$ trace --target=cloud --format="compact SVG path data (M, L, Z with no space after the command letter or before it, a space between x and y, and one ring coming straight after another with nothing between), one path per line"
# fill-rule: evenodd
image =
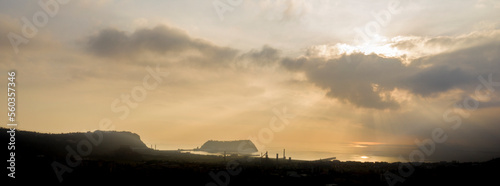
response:
M423 96L429 96L436 93L444 92L453 88L461 87L461 85L465 85L474 82L475 77L469 74L460 68L458 67L453 67L442 65L444 66L437 66L430 68L420 70L412 76L407 77L403 77L406 85L401 85L411 90L415 94Z
M95 55L103 57L122 58L136 57L144 54L151 53L159 55L182 56L197 65L210 66L221 66L228 65L228 62L234 59L238 51L232 48L216 46L204 40L191 38L188 34L181 30L162 25L149 29L139 29L131 34L127 34L126 32L111 28L102 30L96 35L89 37L86 50Z
M223 47L216 45L204 40L190 37L187 33L182 30L162 25L149 29L139 29L130 34L121 30L110 28L101 30L95 35L89 37L86 47L86 51L95 56L107 58L114 58L122 60L133 60L142 59L149 54L153 54L157 57L167 57L170 61L175 60L185 65L198 68L215 67L223 67L227 68L236 67L241 67L245 68L254 67L274 67L281 58L281 51L268 45L264 45L259 49L252 49L246 52L242 52L236 49L228 47Z
M253 65L264 66L270 66L276 64L276 62L280 60L281 56L280 57L281 51L279 50L271 47L267 45L265 45L259 50L257 50L253 49L247 52L242 54L239 56L239 60L246 61L250 61L247 63L252 63Z
M127 50L131 50L130 49L128 45L129 39L125 32L113 29L107 29L103 30L96 36L91 37L89 41L89 51L97 55L102 56L107 56L122 55L120 54L126 51L128 55L129 54Z
M470 47L436 55L422 57L414 60L409 64L405 64L400 58L385 58L375 54L367 55L357 53L330 59L322 57L311 57L287 58L280 61L283 67L294 72L301 72L305 74L309 82L325 90L327 96L359 107L379 109L396 109L401 105L390 92L396 89L407 90L414 96L433 97L451 90L458 89L463 92L464 96L473 94L476 86L481 83L477 78L481 75L486 78L488 74L496 73L499 68L500 54L495 51L500 51L500 44L491 38L489 43L475 44ZM438 43L447 43L443 40ZM458 40L463 43L463 38ZM452 38L450 42L456 42Z
M336 98L342 101L351 103L357 106L361 107L381 109L392 108L397 108L398 104L390 96L381 97L378 93L384 89L393 89L398 78L407 70L400 61L393 59L380 63L382 58L376 55L353 54L355 55L345 56L341 58L335 59L314 58L310 59L306 58L292 59L286 59L281 62L286 68L295 71L301 71L305 73L310 82L326 90L329 97ZM379 86L376 91L373 86L375 84Z
M476 31L466 34L455 36L444 36L430 37L408 36L401 36L393 38L390 43L391 46L400 50L407 51L408 54L413 56L413 59L421 57L460 50L491 43L493 39L498 41L500 37L500 30L493 30L488 30Z
M411 96L434 97L442 93L456 89L462 90L465 96L473 92L479 75L486 75L500 68L494 61L500 59L500 55L496 52L500 47L494 39L500 32L496 30L468 34L455 37L437 37L431 38L415 37L397 38L390 41L392 47L409 51L419 51L423 48L432 48L437 50L441 53L428 53L415 55L413 60L409 64L400 57L383 57L376 54L356 53L330 56L310 54L323 51L307 50L305 56L296 58L282 57L280 50L266 45L259 49L254 49L243 53L233 48L221 47L200 39L192 38L185 31L161 25L150 29L139 29L130 34L116 29L105 29L88 39L87 51L97 56L125 59L139 57L148 54L152 54L168 58L175 58L183 64L201 69L215 67L231 68L237 66L246 68L253 67L274 67L278 64L290 71L302 73L306 76L308 82L326 91L326 96L337 99L342 102L352 104L357 107L379 109L398 109L401 105L403 99L398 98L394 91L401 90L408 91Z

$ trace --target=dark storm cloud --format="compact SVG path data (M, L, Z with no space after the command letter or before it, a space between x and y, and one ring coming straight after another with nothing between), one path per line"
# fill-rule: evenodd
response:
M304 71L309 81L327 91L327 96L338 99L342 101L349 102L357 106L369 108L383 109L388 108L397 108L399 104L387 97L383 98L379 96L378 92L374 90L373 86L377 84L379 89L393 89L398 80L407 70L401 62L395 59L385 60L383 64L379 62L383 59L378 56L372 55L355 54L347 57L345 56L341 58L327 60L319 58L310 59L304 58L300 58L296 60L290 59L283 60L282 64L288 69L296 71Z
M469 74L463 70L457 67L443 66L438 66L425 69L416 69L419 71L415 75L405 78L403 87L409 89L415 94L423 96L430 96L436 93L444 92L453 88L458 88L462 85L465 85L475 81L475 77Z
M113 29L106 29L101 31L97 36L91 37L89 41L89 51L97 55L102 56L109 56L122 55L123 52L127 52L129 55L130 46L128 46L130 41L128 37L125 32Z
M203 68L209 66L223 66L238 65L237 61L246 61L248 66L248 64L256 66L267 66L274 65L280 58L280 51L269 46L265 45L259 50L254 49L244 53L232 48L226 47L221 47L200 39L190 38L184 31L166 26L158 26L151 29L141 29L137 30L131 34L115 29L105 29L100 31L97 35L91 36L88 40L87 51L95 55L103 57L120 58L127 58L140 55L148 52L166 56L181 57L183 62L190 65Z
M485 44L465 49L455 51L417 60L416 65L433 65L424 69L419 68L415 69L416 73L410 77L406 77L403 86L410 90L414 93L423 96L431 96L436 93L440 93L455 88L464 90L467 93L473 93L476 86L481 83L478 79L479 76L487 77L489 74L493 74L497 82L500 78L500 73L500 52L500 44L493 40L492 42Z
M328 96L361 107L379 109L391 109L398 108L399 104L388 95L379 92L390 91L396 88L408 90L412 94L424 97L430 97L454 89L460 89L467 93L473 93L476 86L480 83L477 77L482 74L484 78L491 73L500 72L500 44L493 42L487 44L415 60L409 65L404 65L400 60L393 58L385 58L375 55L354 54L336 59L308 58L303 57L295 59L286 58L281 61L282 66L292 71L304 72L310 82L326 90Z
M150 52L162 55L172 55L179 56L182 54L188 54L188 60L207 64L197 64L200 65L227 65L227 62L236 57L237 51L233 49L225 47L220 47L200 39L193 39L184 31L166 26L158 26L151 29L141 29L137 30L130 35L123 31L115 29L106 29L102 30L96 35L89 38L87 47L88 51L96 55L104 57L128 57L140 55L146 52Z

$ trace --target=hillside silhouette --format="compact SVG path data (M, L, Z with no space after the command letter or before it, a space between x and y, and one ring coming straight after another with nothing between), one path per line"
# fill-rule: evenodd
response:
M29 184L58 185L148 185L160 183L166 185L264 185L305 185L309 186L340 185L388 185L384 174L388 172L398 173L401 163L373 162L312 161L290 160L236 155L236 156L203 155L186 153L178 151L161 151L150 149L142 142L139 135L131 132L102 131L59 134L48 134L24 131L16 131L16 179L9 179L6 185L25 185ZM404 182L400 182L396 185L498 185L499 181L496 176L500 173L500 159L496 158L486 162L447 162L423 163L416 167L413 174L404 178ZM81 162L76 166L70 166L67 161L69 157L74 162L74 157L68 156L67 147L77 149L80 142L88 140L91 145L88 135L96 137L102 134L102 141L97 145L92 145L92 152L87 155L81 155ZM65 172L59 181L53 168L54 161L68 167L70 171ZM0 128L0 139L6 142L9 137L6 128ZM212 145L218 146L225 143L207 141L207 149ZM228 142L226 147L233 147L238 141ZM3 158L8 159L6 152ZM249 145L244 148L252 149ZM4 168L4 177L7 173ZM90 150L83 148L84 152Z
M65 156L67 153L65 146L76 147L79 142L84 141L89 141L89 136L98 137L96 133L102 134L102 139L98 145L92 144L92 153L88 156L94 156L113 155L116 151L125 149L123 148L138 149L148 149L146 145L141 140L139 135L129 132L106 131L84 132L67 133L57 134L52 134L24 131L16 131L16 142L24 147L29 147L27 148L17 149L32 156ZM5 135L8 129L0 128L0 130L2 141L8 141L9 136Z

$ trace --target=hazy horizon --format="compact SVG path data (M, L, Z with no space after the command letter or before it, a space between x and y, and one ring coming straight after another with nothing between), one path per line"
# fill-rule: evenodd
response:
M415 158L425 161L484 161L500 156L500 8L500 1L488 0L443 1L417 0L368 1L324 0L193 1L144 1L84 0L60 3L57 8L40 6L37 1L4 1L0 7L0 57L0 74L4 74L0 87L7 87L7 72L16 70L16 114L19 130L58 133L104 130L130 131L139 134L146 145L156 144L158 149L196 148L208 140L228 140L251 139L261 152L281 153L279 149L290 149L289 157L336 157L340 160L383 161ZM0 91L0 105L6 105L6 91ZM7 121L7 114L0 114L0 121ZM46 12L47 17L36 17L38 12ZM434 145L418 147L421 142Z

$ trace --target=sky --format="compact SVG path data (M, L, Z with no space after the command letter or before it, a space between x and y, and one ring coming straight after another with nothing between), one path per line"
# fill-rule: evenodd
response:
M20 130L56 133L102 130L133 131L148 145L155 144L162 149L193 148L209 140L251 139L262 152L267 150L277 153L286 147L288 155L301 157L300 152L309 152L303 158L337 156L339 160L388 161L422 160L427 161L483 161L500 156L500 21L500 1L492 0L435 1L427 0L382 0L378 1L344 0L223 0L205 1L183 0L160 1L104 0L17 1L1 0L0 5L0 74L4 74L0 87L7 87L7 72L16 70L16 119ZM0 91L0 104L7 105L6 91ZM0 120L7 122L7 114L0 114Z

